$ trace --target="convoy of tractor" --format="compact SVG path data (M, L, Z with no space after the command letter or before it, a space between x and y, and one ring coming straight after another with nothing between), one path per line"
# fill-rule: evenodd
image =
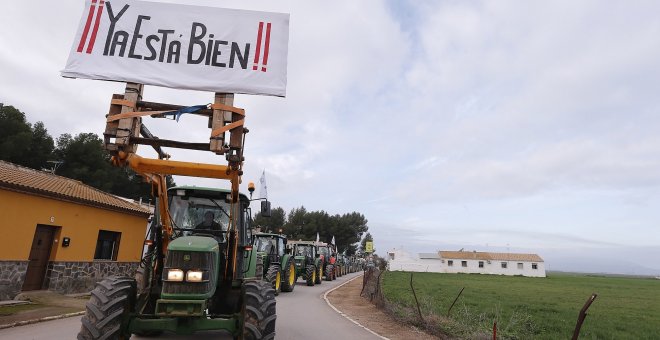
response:
M155 208L144 243L146 247L135 277L110 277L98 282L86 307L77 339L129 339L131 335L156 336L166 331L178 334L190 334L198 331L225 330L236 339L275 339L276 296L281 292L292 292L299 277L311 286L330 280L356 269L345 256L337 255L336 245L312 241L288 241L284 235L269 233L254 233L250 202L261 200L261 216L270 217L270 202L253 198L254 184L248 186L249 196L239 192L243 171L245 138L248 131L244 126L246 111L234 106L234 93L215 92L213 104L189 106L144 101L144 84L131 74L139 70L131 65L117 68L131 71L128 78L99 77L93 71L87 76L72 71L71 76L95 79L126 81L125 93L112 95L104 133L104 149L110 154L112 164L118 167L129 168L152 186ZM210 129L208 143L163 139L154 136L142 121L147 118L178 118L184 114L201 115L205 127ZM163 147L203 151L224 157L227 165L174 161ZM187 186L167 188L172 175L228 180L230 184L228 189ZM189 77L182 83L159 82L161 78L141 75L149 84L169 87L207 90L206 84L190 88ZM86 54L72 53L70 67L88 63L87 58L103 58L100 54L90 56L91 44ZM146 158L137 154L138 145L148 145L155 150L158 158ZM268 56L268 44L283 43L287 39L269 40L272 25L269 21L266 32L264 58ZM254 94L284 95L283 89L270 93L271 85L252 88ZM94 0L90 8L80 45L84 43L95 6ZM170 45L170 53L176 52L177 63L180 43L176 41ZM150 16L139 16L133 44L139 39L140 20ZM217 58L221 52L208 49L207 58ZM265 59L261 78L274 73L270 64L266 75ZM231 66L238 43L232 43ZM117 19L130 7L135 5L125 5L118 14ZM244 84L238 84L236 92L244 93ZM258 40L260 44L263 22L259 25ZM114 39L111 44L125 44L127 35L121 43ZM288 23L288 15L280 15L284 23ZM155 3L145 3L145 8L156 7ZM97 17L92 40L100 21ZM258 79L251 74L246 81ZM288 27L279 34L288 34ZM278 15L266 14L271 18Z

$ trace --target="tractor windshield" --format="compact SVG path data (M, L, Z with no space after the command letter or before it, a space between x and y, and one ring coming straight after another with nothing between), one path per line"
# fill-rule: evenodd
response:
M312 247L310 246L304 246L298 245L296 248L296 252L295 256L313 256Z
M173 196L170 203L170 212L174 227L186 230L187 229L219 230L226 231L229 223L229 219L226 212L230 209L228 204L223 200L214 200L207 198L203 198L184 196Z
M255 248L257 252L262 252L269 253L273 251L274 247L276 247L276 244L274 239L267 237L257 237L255 240L254 248Z

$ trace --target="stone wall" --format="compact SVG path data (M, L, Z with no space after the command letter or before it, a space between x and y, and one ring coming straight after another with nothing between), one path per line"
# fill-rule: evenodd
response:
M53 262L49 263L47 278L47 289L65 294L90 292L93 289L96 283L104 278L111 276L126 276L133 277L138 267L139 262L123 262L101 261L96 261L92 262Z
M0 261L0 300L12 300L21 290L27 269L28 261Z

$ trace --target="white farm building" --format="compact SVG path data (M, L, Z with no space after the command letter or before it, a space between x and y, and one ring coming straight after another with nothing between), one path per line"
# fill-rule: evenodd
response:
M472 273L502 275L518 275L532 277L546 277L543 258L536 254L504 253L467 251L440 251L436 253L420 253L415 257L402 250L395 249L388 252L388 268L392 271L430 272L447 273Z

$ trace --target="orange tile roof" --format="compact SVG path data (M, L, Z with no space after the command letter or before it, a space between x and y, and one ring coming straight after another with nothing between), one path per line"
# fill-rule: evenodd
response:
M446 259L473 259L482 260L505 261L519 261L540 262L544 262L540 256L536 254L508 253L483 252L469 251L439 251L440 257Z
M135 214L148 216L151 212L146 208L84 184L79 181L41 171L28 168L4 161L0 161L0 188L19 192L35 194L60 200L69 201L102 208Z

